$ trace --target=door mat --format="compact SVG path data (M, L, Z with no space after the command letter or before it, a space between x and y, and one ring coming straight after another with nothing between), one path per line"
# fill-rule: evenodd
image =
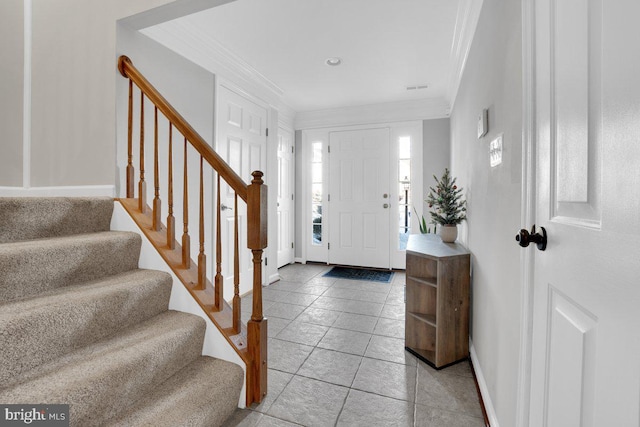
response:
M322 276L328 277L332 277L353 280L374 281L376 282L389 283L393 276L393 272L389 271L384 271L372 269L357 268L353 268L336 266Z

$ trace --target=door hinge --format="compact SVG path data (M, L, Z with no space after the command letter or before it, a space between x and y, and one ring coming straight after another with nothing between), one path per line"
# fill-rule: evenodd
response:
M328 149L328 153L330 153L330 146L327 146Z
M269 134L269 130L270 129L266 128L266 135L268 138Z
M327 201L330 201L330 194L328 194L327 197Z
M265 262L265 266L269 265L268 264L268 259L266 256L264 260Z
M291 194L291 199L293 202L294 198L294 194Z
M294 153L294 146L291 146L291 152Z
M291 247L293 250L294 246L294 242L291 242Z
M328 243L328 250L330 250L330 243Z

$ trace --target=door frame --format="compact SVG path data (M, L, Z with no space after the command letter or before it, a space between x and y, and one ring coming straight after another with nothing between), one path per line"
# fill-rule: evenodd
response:
M536 51L535 38L535 0L522 0L522 102L522 156L521 227L526 228L535 223L536 201L536 101L535 93L536 87L535 60ZM520 351L518 372L517 389L516 427L525 427L529 425L532 357L533 331L533 314L534 306L533 289L535 269L535 251L527 250L522 250L520 254L521 286Z
M329 133L334 132L360 130L379 128L388 128L390 132L390 146L395 147L394 141L404 130L414 128L419 140L415 151L412 150L411 177L413 197L414 203L417 199L415 195L419 195L419 199L424 198L423 189L424 184L423 171L423 146L424 142L422 120L408 120L410 121L376 123L309 129L302 129L301 148L301 163L300 168L304 171L310 159L311 154L310 147L311 140L324 142L323 153L327 155L326 147L329 142ZM309 243L311 236L309 224L311 223L311 204L310 173L301 173L302 192L295 197L301 197L301 207L302 211L300 216L301 226L301 258L295 258L296 262L305 263L310 260L317 262L328 263L328 253L327 240L323 239L323 244L311 249ZM397 174L397 155L390 160L390 175ZM420 228L416 217L412 214L410 225L412 232L416 233ZM330 213L330 206L323 203L323 218L328 218ZM328 163L323 157L323 176L328 176ZM390 193L392 200L397 194L397 186L393 186ZM390 219L391 230L398 228L394 217ZM328 181L323 181L323 197L328 191ZM390 262L391 268L402 268L394 265L390 246ZM397 201L391 203L391 209L397 210L398 205ZM328 236L324 229L323 221L323 236ZM417 205L422 209L422 203Z

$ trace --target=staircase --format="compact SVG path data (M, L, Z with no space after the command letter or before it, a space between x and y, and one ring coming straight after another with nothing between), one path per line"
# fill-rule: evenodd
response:
M69 403L72 426L120 425L125 426L219 426L236 410L243 381L243 371L239 366L222 360L201 356L206 323L198 316L167 310L173 280L164 272L137 269L142 238L136 233L109 231L114 201L108 198L9 198L0 200L0 353L0 402L4 404Z

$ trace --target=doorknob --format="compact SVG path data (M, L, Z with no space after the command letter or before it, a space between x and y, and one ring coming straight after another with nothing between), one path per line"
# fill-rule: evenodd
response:
M385 204L387 203L383 204L383 208L385 208L385 209L389 207L389 204Z
M534 224L530 232L525 229L521 229L519 233L515 237L521 247L528 247L530 243L535 243L538 249L542 251L546 250L547 242L547 235L546 231L544 227L540 227L542 234L536 232L536 228Z
M222 204L220 208L222 211L229 210L233 210L233 208L227 206L223 204Z

